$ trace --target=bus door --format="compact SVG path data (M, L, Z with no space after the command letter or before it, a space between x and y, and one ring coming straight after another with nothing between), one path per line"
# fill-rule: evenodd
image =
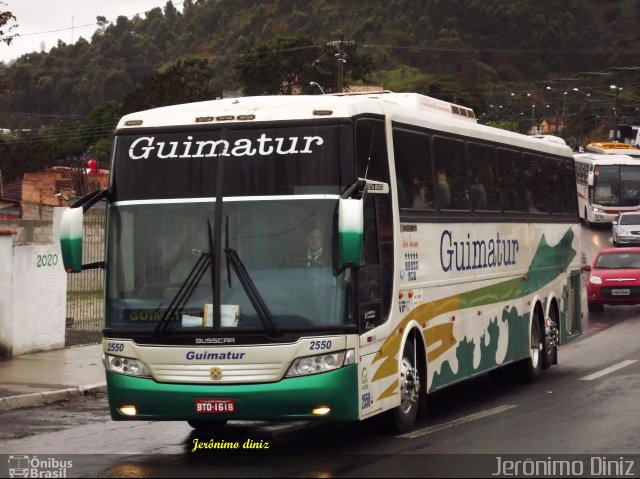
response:
M363 262L361 267L355 270L355 305L359 328L361 334L383 324L388 318L391 303L393 278L393 228L391 200L391 192L382 194L366 194L364 205L364 227ZM390 184L384 126L383 120L359 119L356 123L356 155L357 173L359 177Z

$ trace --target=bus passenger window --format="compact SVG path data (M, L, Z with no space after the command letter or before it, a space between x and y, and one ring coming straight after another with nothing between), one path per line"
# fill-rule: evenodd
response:
M525 207L523 191L523 170L521 158L521 154L514 150L510 150L499 148L497 152L499 183L499 188L501 196L501 202L503 211L520 212L525 211Z
M525 177L525 193L526 205L530 213L549 213L548 171L545 168L542 156L524 153Z
M440 209L461 210L469 210L469 205L464 143L459 141L436 137L433 142L433 146L434 162L437 170L436 193L437 201Z
M429 138L423 134L394 127L393 134L394 152L398 190L398 200L400 208L425 209L434 209L434 203L432 164L430 154Z
M469 142L467 150L467 163L469 168L471 185L470 184L469 195L472 207L476 210L493 211L499 210L499 200L497 194L498 191L496 173L494 148L489 146Z

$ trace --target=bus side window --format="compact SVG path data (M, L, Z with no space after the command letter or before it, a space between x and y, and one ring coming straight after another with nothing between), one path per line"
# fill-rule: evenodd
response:
M461 210L468 210L469 206L466 167L465 154L465 146L463 142L439 137L435 137L433 141L433 153L434 161L437 173L436 184L436 198L439 205L440 209Z
M562 164L559 159L548 157L545 160L544 165L548 172L549 204L551 214L560 214L567 213L567 203L566 196L568 191L565 187L564 182L564 178Z
M549 213L548 173L545 167L542 156L526 153L523 155L525 170L525 196L527 203L526 205L530 213Z
M524 198L522 181L523 171L521 154L514 150L510 150L499 148L497 152L499 179L499 185L501 196L502 209L505 211L517 212L521 212L525 211L524 204Z
M475 143L469 143L467 149L467 162L470 173L470 182L469 195L473 209L476 210L495 211L499 210L499 203L497 195L498 190L495 173L495 152L494 148L487 145L483 145Z
M574 191L575 186L576 182L576 175L574 170L578 165L577 163L574 168L573 162L564 161L565 179L565 184L564 188L567 193L567 213L573 215L578 214L578 202L577 197Z
M432 161L431 163L429 139L427 135L394 127L393 134L394 152L398 190L398 201L400 208L425 209L434 209Z

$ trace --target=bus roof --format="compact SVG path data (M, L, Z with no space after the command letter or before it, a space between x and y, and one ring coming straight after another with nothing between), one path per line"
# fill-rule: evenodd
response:
M550 153L571 156L570 147L550 141L479 124L472 109L415 93L397 93L382 91L354 94L316 95L289 95L244 97L214 100L163 107L126 115L119 121L117 133L128 133L137 128L161 128L192 125L225 124L272 121L305 120L328 118L348 118L363 114L383 115L393 121L402 122L424 127L521 147L525 147Z
M623 154L635 156L640 156L640 150L630 145L625 143L611 142L595 142L587 145L585 148L586 151L595 153L604 154Z
M626 165L640 165L640 161L636 158L625 154L606 154L606 155L598 153L578 153L574 155L575 160L595 164L605 164L613 165L617 164Z

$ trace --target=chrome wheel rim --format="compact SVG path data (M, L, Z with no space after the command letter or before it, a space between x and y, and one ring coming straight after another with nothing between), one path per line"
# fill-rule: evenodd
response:
M536 319L533 319L534 323L532 323L531 334L531 352L530 350L532 365L536 368L540 359L540 355L543 348L543 345L539 337L539 329L537 325Z
M401 411L406 414L417 404L420 385L416 368L413 367L409 359L405 357L402 361L400 375L401 402L400 407Z

